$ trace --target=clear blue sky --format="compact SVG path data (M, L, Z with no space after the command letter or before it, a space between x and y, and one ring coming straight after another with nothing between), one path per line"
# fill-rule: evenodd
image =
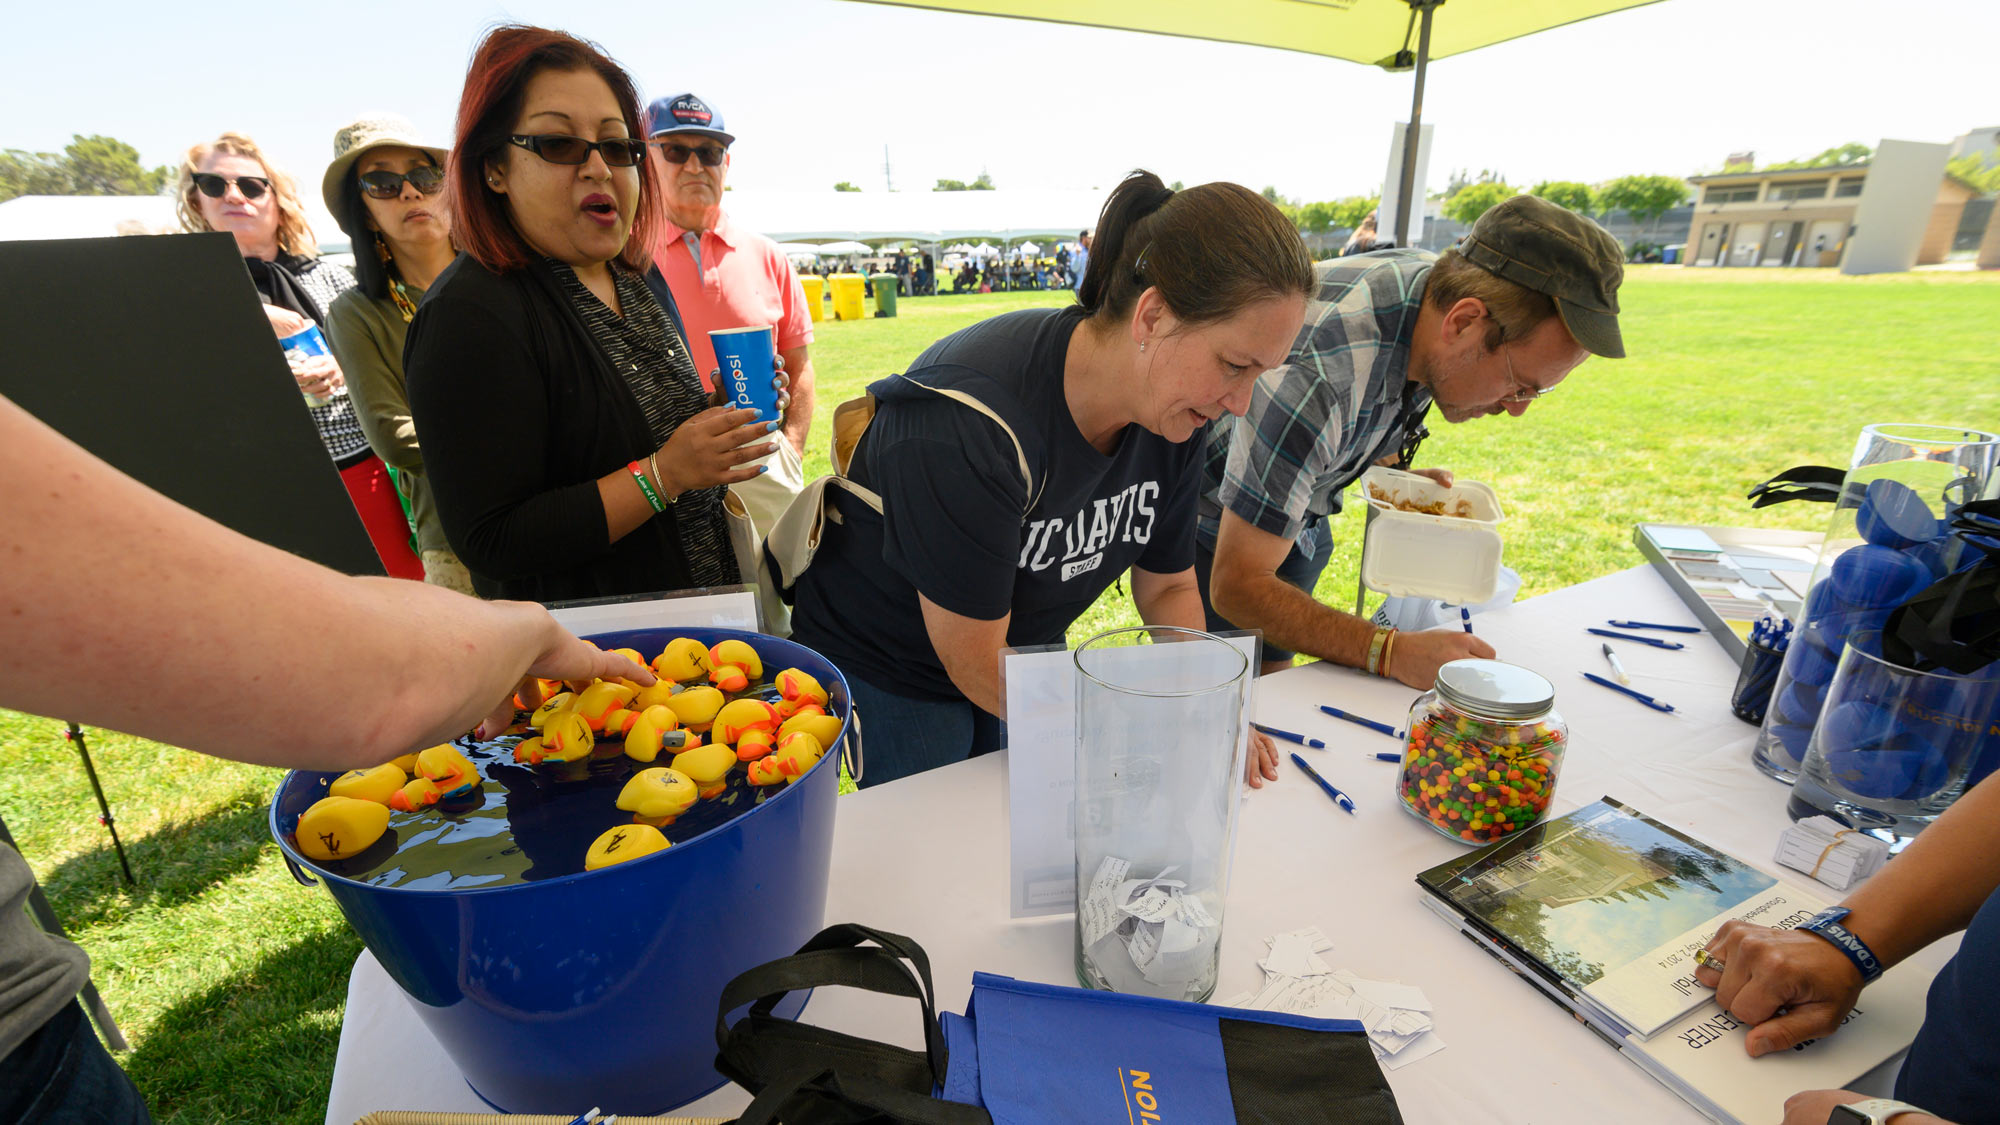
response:
M925 190L939 177L970 180L984 168L1000 187L1105 188L1135 165L1190 183L1224 178L1310 200L1376 191L1392 123L1407 113L1411 76L1299 53L829 0L725 0L709 4L478 3L446 0L312 4L21 3L4 16L0 147L58 151L74 133L113 135L137 146L148 164L175 162L188 144L229 128L251 133L308 184L318 182L337 126L364 110L394 109L446 142L469 50L486 25L510 19L559 26L599 41L631 70L648 96L692 88L721 110L739 138L734 185L822 190L843 179L880 192L886 144L898 189ZM1630 172L1696 173L1745 148L1770 161L1883 137L1944 141L1977 126L2000 126L2000 89L1992 78L2000 10L1988 0L1893 5L1855 0L1669 0L1439 61L1431 67L1425 119L1435 122L1432 185L1453 168L1497 168L1518 185L1549 178L1595 181Z

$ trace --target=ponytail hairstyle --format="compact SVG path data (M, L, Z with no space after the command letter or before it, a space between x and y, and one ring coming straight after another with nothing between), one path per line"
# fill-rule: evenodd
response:
M1158 288L1167 308L1184 324L1199 325L1226 319L1258 301L1295 294L1310 295L1315 287L1311 260L1295 227L1267 199L1238 184L1217 181L1175 192L1150 171L1134 170L1113 191L1100 214L1078 299L1092 321L1115 322L1130 314L1139 296L1148 288Z

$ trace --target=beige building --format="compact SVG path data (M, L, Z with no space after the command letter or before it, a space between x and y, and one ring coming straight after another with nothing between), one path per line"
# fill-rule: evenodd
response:
M1868 164L1690 177L1697 194L1684 262L1698 266L1782 266L1837 267L1867 178ZM1948 253L1966 202L1977 194L1970 186L1948 175L1942 178L1916 260L1919 265L1942 262Z

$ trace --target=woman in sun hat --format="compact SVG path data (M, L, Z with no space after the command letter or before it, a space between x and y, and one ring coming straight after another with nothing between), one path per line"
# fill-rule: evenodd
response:
M339 129L334 136L334 158L322 178L323 199L353 244L358 285L335 299L329 313L328 336L343 371L362 431L377 456L390 467L413 527L426 581L470 594L473 590L469 574L450 548L426 477L404 378L403 351L409 324L425 291L458 253L451 240L451 216L444 188L447 150L423 143L409 121L391 114L369 114Z

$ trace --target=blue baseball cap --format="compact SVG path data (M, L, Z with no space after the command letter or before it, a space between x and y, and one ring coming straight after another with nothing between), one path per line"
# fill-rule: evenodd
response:
M734 143L735 137L725 130L722 115L693 93L687 92L655 99L649 106L647 112L647 134L649 138L676 133L694 133L717 138L726 145Z

